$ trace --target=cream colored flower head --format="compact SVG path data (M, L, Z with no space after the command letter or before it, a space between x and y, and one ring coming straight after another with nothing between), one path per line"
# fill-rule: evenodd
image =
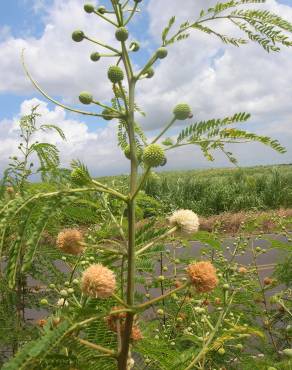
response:
M69 302L68 304L68 301L63 298L60 298L59 300L58 298L57 305L58 306L60 307L61 306L68 306Z
M93 264L86 269L83 273L81 283L81 288L83 293L88 296L95 298L107 298L111 296L114 292L116 288L116 281L115 274L109 269L101 264Z
M83 238L81 233L79 230L75 229L67 229L62 231L58 234L56 243L60 250L66 253L72 254L75 255L81 254L84 248L80 243L83 242Z
M171 226L178 226L183 232L188 233L194 233L198 231L199 227L199 220L198 215L193 212L194 211L181 209L174 212L169 218L169 222Z
M203 293L212 291L218 284L218 280L215 267L210 262L206 261L200 261L202 262L193 263L188 266L187 270L191 283L195 288L197 292Z

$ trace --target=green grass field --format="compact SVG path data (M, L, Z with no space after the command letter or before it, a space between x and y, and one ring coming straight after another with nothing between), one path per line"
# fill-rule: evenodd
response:
M198 170L162 172L152 174L149 178L144 187L144 193L160 203L160 211L167 213L178 208L183 208L190 209L202 216L209 216L219 214L223 212L256 211L272 210L282 208L292 208L292 165L279 165L275 166L263 166L236 168L229 168ZM98 179L108 184L113 184L126 192L127 190L127 175L106 177ZM30 185L33 192L40 190L43 191L49 191L55 189L54 185L42 183L35 183ZM157 203L153 201L153 207L158 207ZM151 198L147 199L151 204Z

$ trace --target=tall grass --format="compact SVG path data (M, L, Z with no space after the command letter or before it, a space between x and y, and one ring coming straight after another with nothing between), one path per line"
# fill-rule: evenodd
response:
M147 194L162 202L164 206L168 211L176 208L184 208L191 209L201 215L207 216L227 211L235 212L243 210L259 210L276 209L282 207L287 208L292 207L292 165L257 167L239 169L216 169L200 171L189 171L162 173L158 175L151 176L145 185L144 189Z

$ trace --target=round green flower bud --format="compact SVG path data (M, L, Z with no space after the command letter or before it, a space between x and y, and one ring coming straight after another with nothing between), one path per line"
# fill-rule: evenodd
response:
M41 299L40 302L40 304L44 306L48 305L48 300L46 299Z
M153 77L155 73L153 68L149 68L146 72L145 75L146 73L146 78L152 78Z
M218 354L223 355L225 354L225 349L222 347L218 349Z
M134 52L137 52L140 48L140 44L136 41L132 41L134 42L131 42L130 46L130 50Z
M142 148L138 147L136 152L138 161L141 162L143 154ZM131 159L130 152L130 147L128 144L124 150L124 153L127 159L128 157L129 161Z
M99 53L97 52L95 52L90 55L90 59L94 62L99 61L101 57Z
M64 289L60 291L60 295L64 297L67 297L68 295L68 294L67 290Z
M80 93L79 97L79 101L83 104L87 105L91 103L92 103L93 99L92 95L88 92L84 91Z
M54 289L56 287L55 284L49 284L49 288L52 289Z
M102 111L102 115L103 119L107 120L109 121L113 119L112 115L112 111L106 108Z
M162 309L158 309L157 312L158 315L163 315L164 314L164 310Z
M123 80L124 78L124 73L122 69L118 66L111 66L108 71L108 76L109 80L113 83L117 83Z
M130 145L127 145L124 150L124 155L125 153L126 158L131 159L130 154Z
M283 353L284 354L289 357L292 358L292 348L287 348L282 351Z
M164 281L165 279L166 278L162 275L158 276L157 280L160 282Z
M229 290L230 288L229 284L223 284L222 288L224 289L222 290Z
M179 120L184 120L188 118L191 114L191 110L188 104L187 104L181 103L183 104L179 104L174 108L173 113L176 119Z
M128 32L128 31L125 27L121 27L116 30L115 35L117 40L123 42L127 40L129 35Z
M97 8L97 12L101 14L104 14L106 12L106 8L104 6L100 6Z
M74 293L74 289L73 288L69 288L68 291L69 295L70 294Z
M84 173L81 168L77 167L76 169L75 167L71 173L71 179L74 184L81 186L88 184L89 180L87 176Z
M68 287L69 285L70 287L70 282L69 281L65 281L64 284L64 286Z
M79 284L79 280L77 279L73 279L72 283L75 285L78 285Z
M84 11L88 13L93 13L95 9L93 5L91 4L85 4L84 7Z
M151 144L145 148L143 156L143 160L146 165L150 167L157 167L164 163L165 159L165 154L163 149L160 145L156 144Z
M287 325L286 330L287 333L292 334L292 325Z
M159 59L163 59L164 58L168 55L168 50L164 47L159 48L156 52L156 54Z
M277 304L279 301L279 297L276 295L272 295L274 296L271 296L269 300L271 304Z
M83 31L79 30L77 30L73 32L72 35L72 39L76 42L80 42L84 39L85 35L84 35Z

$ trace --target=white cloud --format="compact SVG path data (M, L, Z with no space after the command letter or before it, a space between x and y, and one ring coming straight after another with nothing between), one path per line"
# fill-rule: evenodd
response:
M145 127L152 128L159 126L162 119L167 119L173 107L180 101L186 101L192 106L195 118L201 119L217 116L224 116L237 111L249 111L257 122L270 121L276 118L281 120L292 116L291 96L292 92L292 71L291 67L292 53L292 48L288 49L283 48L279 54L268 54L256 44L251 43L240 48L225 46L217 39L193 29L190 39L176 44L169 48L169 56L157 66L153 82L145 81L139 91L138 98L145 106L145 110L150 113L144 121ZM179 2L164 0L158 2L150 0L148 8L151 21L150 28L152 35L158 40L164 27L171 15L177 14L180 21L195 19L195 13L202 8L206 8L215 1L203 1L195 3L191 0L185 0L183 8ZM292 21L292 7L280 5L275 0L269 0L266 5L261 5ZM225 21L224 25L220 24L226 34L239 33Z
M80 29L90 36L105 43L112 44L116 43L113 27L96 16L85 13L82 8L84 0L58 0L48 9L44 18L45 24L44 32L40 38L15 38L6 34L6 39L0 45L0 92L9 92L22 94L34 91L32 85L26 77L21 66L20 58L21 50L25 47L26 63L33 76L46 91L55 96L62 96L67 100L76 99L81 91L88 90L95 94L96 100L105 100L111 97L110 88L104 67L113 62L113 58L104 58L98 63L91 62L89 57L93 50L108 53L108 49L103 49L92 43L85 41L77 44L70 38L73 30ZM36 2L36 5L41 6L43 2Z
M116 129L115 124L110 124L104 128L97 128L93 131L89 131L88 126L84 123L74 119L69 118L67 114L62 108L56 107L52 110L50 110L47 103L35 98L30 100L25 100L21 105L19 114L12 119L0 121L0 167L2 171L7 166L8 160L8 156L16 155L19 136L18 121L20 116L29 113L32 106L39 105L38 112L42 115L38 120L39 123L46 123L55 124L62 128L65 134L67 140L63 141L55 132L40 132L35 136L35 140L47 142L55 144L60 151L61 165L68 168L72 159L79 159L85 163L90 169L94 175L102 176L111 173L121 173L127 171L128 163L121 152L117 147L116 136Z

